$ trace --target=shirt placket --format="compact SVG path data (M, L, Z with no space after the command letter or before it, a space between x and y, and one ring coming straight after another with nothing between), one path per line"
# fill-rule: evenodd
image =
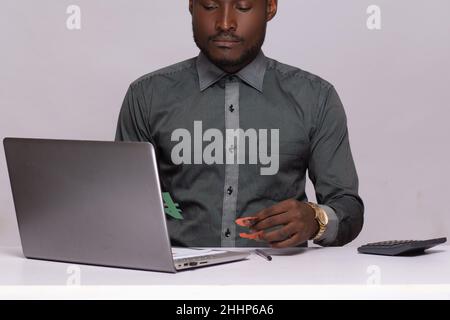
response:
M223 247L235 247L236 231L236 227L234 222L236 218L236 213L238 190L239 166L237 159L238 159L236 144L239 142L235 140L225 139L225 159L230 159L230 157L234 159L233 163L229 163L225 162L225 167L224 186L223 199L221 245ZM225 137L227 137L226 133L227 129L231 129L235 130L239 128L239 83L235 77L231 75L225 82Z

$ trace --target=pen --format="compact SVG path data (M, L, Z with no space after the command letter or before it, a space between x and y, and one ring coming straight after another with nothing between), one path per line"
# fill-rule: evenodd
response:
M257 249L255 249L255 253L260 256L269 261L273 260L272 259L272 256L268 254L261 250Z

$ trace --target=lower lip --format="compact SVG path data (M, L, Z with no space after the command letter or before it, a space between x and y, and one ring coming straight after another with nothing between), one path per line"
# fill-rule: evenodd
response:
M213 41L216 46L221 47L225 47L230 48L235 46L239 44L241 42L237 42L221 41Z

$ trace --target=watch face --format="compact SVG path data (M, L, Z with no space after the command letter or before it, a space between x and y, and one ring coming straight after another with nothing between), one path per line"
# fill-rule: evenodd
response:
M320 210L317 217L320 223L324 225L327 225L328 223L328 217L326 213L322 210Z

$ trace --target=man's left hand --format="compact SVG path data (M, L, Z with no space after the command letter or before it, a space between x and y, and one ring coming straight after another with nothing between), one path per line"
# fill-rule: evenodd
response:
M250 229L252 232L260 232L260 239L269 242L272 248L283 248L296 246L312 238L319 231L319 225L315 218L315 211L307 204L294 199L289 199L278 203L268 208L263 209L254 215L255 219ZM266 230L278 226L282 226L276 230L267 232Z

